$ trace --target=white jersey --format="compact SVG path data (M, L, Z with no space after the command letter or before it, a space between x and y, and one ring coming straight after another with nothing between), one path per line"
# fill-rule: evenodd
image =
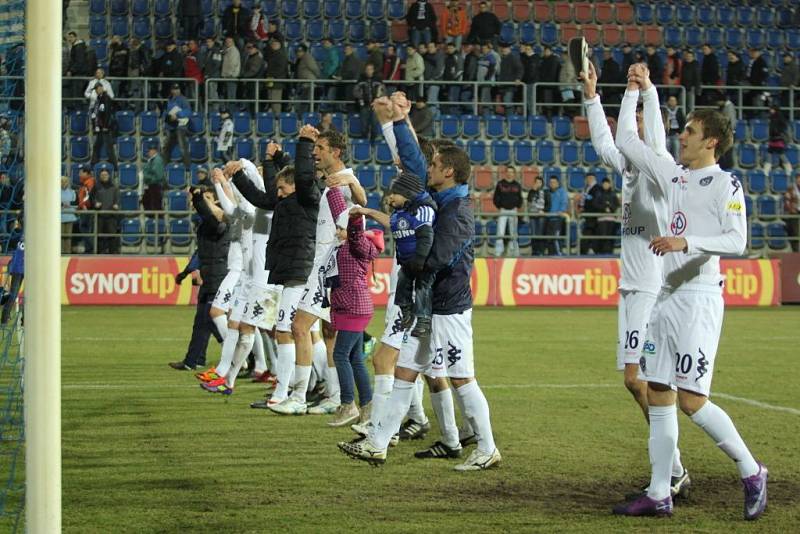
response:
M597 154L605 164L611 167L623 177L622 192L622 204L623 216L621 236L621 273L619 285L621 290L657 293L662 285L663 265L662 258L654 254L648 248L651 237L658 233L659 227L658 213L667 211L663 200L654 198L639 168L631 166L615 144L598 95L584 102L588 118L592 143ZM653 121L645 121L645 141L657 151L666 153L663 125L659 119L657 123ZM655 103L657 109L658 103L656 98ZM658 131L662 132L659 139Z
M241 271L248 265L252 254L252 232L256 208L244 198L232 182L228 182L235 199L229 199L219 183L214 184L216 192L223 210L228 218L233 229L233 237L229 250L227 262L227 270Z
M327 193L330 189L326 187L322 193L319 206L316 233L315 247L314 266L317 267L323 264L330 253L332 247L339 243L336 234L336 222L333 218L327 198ZM344 194L348 207L352 204L352 194L349 187L341 187L340 189ZM352 168L346 168L333 175L342 175L349 174L355 178Z
M266 249L273 215L273 211L255 208L254 220L252 231L252 259L249 266L250 282L255 286L263 288L267 286L268 271L266 269ZM245 176L261 191L265 191L264 180L253 163L245 159L240 159Z
M629 161L649 177L654 197L664 198L667 204L667 215L661 223L661 235L685 238L688 245L687 252L668 253L664 258L665 287L672 290L697 286L713 286L721 288L723 281L719 266L719 255L740 255L745 251L747 231L744 196L741 183L729 173L724 171L716 164L702 169L687 169L678 164L669 156L656 153L639 140L635 127L635 105L639 91L626 91L621 108L617 132L617 145Z

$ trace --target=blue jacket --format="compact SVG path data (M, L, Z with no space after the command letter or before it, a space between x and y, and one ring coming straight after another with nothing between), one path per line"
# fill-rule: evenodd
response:
M191 113L191 108L187 100L184 96L180 95L178 97L170 97L167 103L165 110L166 125L168 129L173 130L179 127L186 128L188 124L188 121L185 125L181 119L188 120ZM169 112L176 106L181 109L177 114L177 121L175 122L169 120Z
M550 209L547 213L559 213L568 211L568 196L566 191L562 185L557 190L551 193L551 200Z
M396 256L399 264L403 266L416 261L420 267L424 264L432 246L433 238L433 226L435 219L436 206L428 192L422 191L403 208L394 210L390 218L390 227L396 246Z
M393 128L397 145L398 155L405 170L420 177L423 187L427 187L427 163L413 134L405 121L394 122Z
M13 252L10 260L8 264L8 274L24 274L24 237L21 235L16 248Z

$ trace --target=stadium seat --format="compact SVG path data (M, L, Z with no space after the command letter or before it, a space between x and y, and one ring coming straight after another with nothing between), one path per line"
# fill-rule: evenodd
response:
M160 139L157 137L148 137L146 138L142 138L140 144L140 150L141 158L144 162L146 160L148 151L150 146L155 145L159 151L161 150L160 145Z
M579 140L585 140L590 139L591 135L589 129L588 118L580 116L576 116L573 120L574 132L575 138Z
M135 134L136 129L135 114L129 111L117 111L115 115L116 119L118 134L125 136Z
M494 188L495 184L492 168L488 166L476 166L474 169L474 189L481 191L487 191Z
M199 135L205 133L205 119L203 114L198 112L193 112L189 118L189 122L187 126L187 130L190 135Z
M537 143L537 163L540 165L552 165L555 161L555 149L552 141L546 140L542 140Z
M783 169L778 168L773 170L770 174L770 189L773 194L782 194L788 190L789 184L789 177Z
M151 28L150 21L149 17L138 17L133 19L133 36L143 41L149 39L151 35Z
M587 172L595 175L598 184L601 184L604 179L608 177L608 172L605 167L593 166Z
M471 160L472 164L478 165L482 165L486 163L487 159L486 149L486 145L483 141L477 140L472 140L467 143L467 151Z
M505 137L505 119L503 116L495 115L489 115L486 119L486 137L497 139Z
M744 168L752 168L757 164L758 156L757 150L755 146L749 143L739 143L737 153L738 166Z
M546 117L541 115L534 115L529 118L530 128L530 136L537 139L543 138L547 137L548 133L548 121Z
M623 34L625 42L629 43L633 46L640 45L642 41L642 34L643 36L642 28L633 26L626 26L623 31Z
M235 157L241 159L241 158L253 160L255 158L254 149L254 143L252 138L245 137L234 138Z
M297 19L300 15L300 9L298 0L283 0L279 3L281 6L281 19Z
M780 49L784 48L785 44L784 39L784 35L785 35L783 31L766 31L766 47L773 49Z
M594 7L592 3L588 2L575 2L573 6L574 13L572 19L579 24L589 24L594 22Z
M650 4L642 3L637 3L635 6L635 16L637 24L652 24L654 21L654 13L653 8Z
M119 182L120 189L137 189L139 184L137 164L123 163L118 166Z
M516 164L525 166L533 164L535 160L534 157L534 147L533 143L527 140L518 140L514 142L514 160Z
M635 17L634 9L632 5L627 3L615 3L615 9L616 19L617 23L624 25L633 24Z
M540 25L540 41L542 45L547 45L552 46L558 44L558 27L555 23L547 22Z
M517 31L516 24L512 22L505 22L501 24L500 42L507 43L515 43L517 40Z
M289 155L293 160L296 155L296 151L297 141L293 139L284 139L281 144L282 144L282 148L283 152Z
M582 168L576 167L569 167L567 170L567 186L568 190L574 192L582 190L584 186L586 173Z
M759 27L769 28L773 26L775 22L775 18L773 10L767 6L760 6L757 11L756 20Z
M113 179L115 173L114 168L109 162L102 161L94 165L93 169L93 173L95 177L99 177L100 172L104 170L109 172L112 179Z
M367 206L365 207L376 210L381 210L381 194L375 192L367 194Z
M96 15L101 16L105 15L107 11L107 0L89 0L89 11L90 15Z
M377 186L378 172L375 166L368 165L364 165L356 167L356 176L361 186L365 189L369 191L375 190Z
M69 113L69 132L73 135L87 135L89 131L89 116L87 112L83 111L74 111Z
M675 17L674 13L673 6L668 3L660 3L656 5L655 19L656 23L663 26L673 23Z
M767 189L766 178L764 172L759 169L748 171L747 176L747 192L751 194L761 194L765 193Z
M234 131L232 132L237 136L248 136L252 134L251 117L249 113L245 111L241 111L233 114Z
M764 248L765 244L765 228L763 224L759 222L755 221L751 221L750 226L750 232L751 236L750 245L751 249L760 249Z
M116 139L116 154L119 160L123 162L131 162L137 160L136 143L135 138L128 136L123 136Z
M292 137L296 136L299 130L298 118L296 114L291 112L284 112L279 114L279 132L282 137Z
M507 134L509 138L516 139L522 138L527 135L526 126L526 117L522 115L510 115L508 118L508 132Z
M150 15L150 4L149 0L133 0L131 3L131 15L134 17L145 17Z
M550 166L543 168L541 174L544 180L545 187L548 187L547 181L552 177L556 177L563 186L562 172L560 167Z
M262 12L267 19L271 20L278 17L279 13L278 4L278 0L259 0L262 7Z
M591 141L584 141L581 146L581 159L584 165L596 165L600 163L600 158L595 149Z
M474 225L475 231L473 243L475 248L479 248L483 246L485 238L484 226L482 222L476 220Z
M142 243L141 228L141 224L139 218L124 218L121 223L121 245L125 248L137 247Z
M476 115L463 115L462 118L462 136L469 138L474 138L480 136L480 117Z
M457 138L460 134L460 121L457 115L441 115L440 120L440 129L442 137L449 138Z
M575 165L579 164L580 160L578 145L575 141L565 141L560 144L560 160L562 165Z
M553 137L558 140L570 139L572 136L572 126L571 121L568 117L559 115L553 118L552 125L553 123Z
M767 46L767 34L764 30L756 28L751 28L747 30L747 48L756 48L761 49ZM778 34L782 36L782 32L772 32Z
M310 19L317 19L321 17L322 13L322 4L321 0L303 0L303 17L307 22L309 18ZM340 10L335 16L339 17Z
M391 31L389 26L384 22L380 21L376 21L371 23L369 33L369 38L381 42L385 42L389 39L389 35Z
M621 27L616 25L605 25L602 29L602 41L605 46L609 47L618 46L622 42L623 36Z
M127 16L122 16L120 17L112 17L111 22L111 35L119 36L124 39L128 39L130 32L130 28L128 18Z
M382 190L387 190L390 186L391 182L397 174L397 168L392 165L385 165L380 167L380 186Z
M276 131L275 122L275 116L270 112L260 112L256 114L256 134L259 136L273 137Z
M352 20L348 25L348 38L350 42L362 42L366 40L367 36L367 30L366 23L361 20Z
M521 181L525 190L532 189L536 179L539 175L539 168L534 166L522 166L520 170L521 177Z
M285 21L284 26L285 33L286 39L293 42L302 40L303 36L302 29L302 24L301 20L297 19L298 20L289 20Z
M171 14L171 0L154 0L154 4L153 13L155 17L169 17Z
M327 22L329 23L327 28L328 36L332 41L337 42L345 40L346 28L345 21L342 19L334 19ZM314 50L312 47L312 51Z
M155 21L154 31L155 29L155 35L157 39L167 39L172 38L174 34L173 23L171 18L156 18Z
M644 28L643 39L643 43L648 46L653 46L660 47L663 42L663 28L656 26L647 26Z
M169 223L170 243L172 247L188 247L191 243L192 239L191 224L190 219L186 218L171 218Z
M347 19L352 20L360 20L364 18L364 10L362 2L359 0L346 0L344 8L344 14ZM342 14L342 0L326 0L324 7L324 14L327 19L339 18Z
M166 228L166 222L164 217L159 217L157 221L151 217L147 217L145 223L145 231L146 237L145 241L148 246L161 246L165 242Z
M713 26L715 23L714 18L714 8L712 5L704 4L698 4L695 8L695 15L697 24L701 26Z
M769 248L773 250L782 250L786 249L788 245L787 236L787 230L785 224L782 222L772 222L767 227L767 243Z
M511 163L511 146L509 142L504 140L495 140L491 142L492 162L496 165L505 165Z
M406 11L405 4L404 0L389 0L387 3L387 14L390 19L396 19L394 20L404 19L406 15Z
M363 136L363 131L361 123L360 116L356 114L352 114L348 116L347 127L347 132L350 137L359 137Z
M167 208L168 211L179 212L184 212L189 211L189 201L187 193L184 191L170 191L166 192Z
M664 42L665 46L670 47L677 48L683 46L683 39L682 28L675 26L668 26L664 28Z
M533 3L533 20L538 23L549 22L553 20L552 9L551 2L537 1Z
M769 124L768 120L764 119L754 119L750 121L750 136L752 141L757 142L764 142L768 141L769 137Z
M786 39L786 46L790 49L794 51L800 50L800 30L794 29L789 29L785 31Z
M324 19L315 19L306 21L305 28L305 37L306 41L317 42L321 40L325 36L324 31Z
M536 41L536 36L535 27L534 23L526 21L519 24L519 39L521 43L530 44L534 44Z
M120 211L139 211L139 195L137 191L130 190L128 191L122 191L120 194Z
M594 4L594 16L596 24L613 24L616 20L615 18L612 4L607 2L599 2Z
M371 162L372 158L371 143L365 139L352 139L350 143L351 147L351 156L353 161L359 163L366 163Z
M578 25L569 23L565 23L560 25L561 34L560 37L560 42L567 47L571 39L581 36L582 31Z
M525 222L520 222L517 229L518 237L518 246L523 249L531 246L531 227L529 223Z
M793 167L800 165L800 148L798 145L788 144L785 150L785 154L787 158Z
M695 26L689 26L685 27L684 34L684 40L686 45L694 48L698 48L703 44L704 40L703 30L699 27ZM698 57L702 57L699 53Z
M197 136L189 139L189 144L190 158L192 162L199 163L206 162L208 159L208 145L206 137L202 136Z
M89 139L84 136L78 136L76 137L72 137L70 141L70 158L74 161L84 161L88 160L90 155L89 150Z
M140 125L139 130L140 134L144 136L155 136L160 134L160 120L158 114L152 111L141 112L139 116Z
M485 214L490 214L497 213L498 210L493 201L493 192L485 192L480 195L480 211ZM488 242L490 246L494 247L495 238L497 231L497 223L496 219L491 219L486 225L487 236L489 237Z
M675 8L675 13L678 24L683 25L694 24L694 10L691 4L677 4Z
M95 16L90 18L89 25L89 34L90 38L94 39L99 38L104 38L108 35L108 30L105 16Z
M774 219L779 214L781 201L780 197L766 194L763 194L757 197L757 206L758 214L761 219L768 219L766 220Z
M375 148L375 162L380 165L388 165L393 164L393 157L387 141L377 141L374 146Z
M187 186L186 181L186 172L182 163L170 163L166 165L167 184L170 189L183 189Z
M744 47L745 43L745 35L742 29L738 28L728 28L725 32L725 45L729 48L740 49ZM719 47L715 43L714 48ZM749 40L749 34L748 37Z

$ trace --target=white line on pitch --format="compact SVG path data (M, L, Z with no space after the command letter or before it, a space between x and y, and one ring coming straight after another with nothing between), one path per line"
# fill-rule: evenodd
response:
M800 415L800 410L794 408L770 404L755 400L731 395L723 393L712 393L712 397L716 396L723 399L739 402L756 407L774 411L778 411L788 413L795 415Z

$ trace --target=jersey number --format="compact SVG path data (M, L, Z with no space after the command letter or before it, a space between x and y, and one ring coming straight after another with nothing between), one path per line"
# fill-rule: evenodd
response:
M690 354L686 354L682 355L678 353L675 354L676 359L676 363L675 372L677 373L688 374L692 367L692 357Z
M634 330L632 331L626 331L625 338L626 336L625 343L625 349L636 349L639 344L639 330Z

